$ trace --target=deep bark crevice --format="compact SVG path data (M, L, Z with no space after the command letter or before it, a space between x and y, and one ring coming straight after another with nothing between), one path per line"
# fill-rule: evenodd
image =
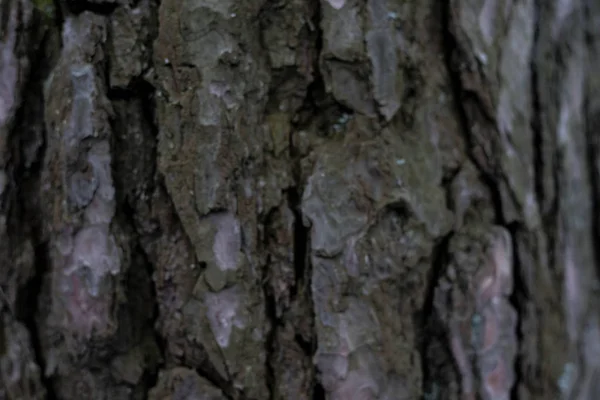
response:
M22 103L15 116L15 122L9 136L9 147L12 151L12 180L20 184L14 187L12 207L9 211L9 219L18 229L11 233L11 242L30 240L32 245L33 267L32 276L17 292L14 309L10 310L16 320L23 324L29 333L30 341L26 346L31 345L35 362L40 368L40 380L45 389L47 400L59 399L53 387L52 379L45 374L46 361L42 347L42 337L43 333L38 325L41 298L44 281L51 271L49 242L43 237L43 227L42 214L39 208L40 178L47 144L44 120L43 83L47 78L55 61L54 54L61 49L52 48L51 29L38 11L34 10L33 22L34 30L30 34L38 40L30 50L31 67L23 93ZM31 165L25 165L24 148L28 140L37 139L30 137L37 127L41 136L39 146L31 161ZM60 30L59 18L60 13L56 10L55 21ZM32 115L37 121L31 121ZM27 101L32 99L34 103Z
M460 63L458 59L462 51L452 29L452 19L451 1L447 0L442 7L442 23L444 35L444 58L447 71L450 78L453 95L453 101L462 132L469 147L467 153L469 158L479 170L481 180L490 191L492 204L495 211L495 223L508 229L511 234L511 240L515 243L515 227L507 223L504 218L499 183L507 179L500 173L497 165L494 161L492 171L487 171L476 158L473 152L475 143L474 135L470 127L470 119L467 109L468 105L474 106L485 123L493 127L494 123L493 117L489 115L476 94L465 90L459 71ZM518 298L524 294L524 284L519 277L520 264L515 260L514 265L514 281L515 289L510 300L517 313L517 346L522 343L520 333L523 311L521 306L516 303ZM517 366L520 361L519 354L515 365L516 377L511 394L511 400L518 400L518 390L522 377L520 370ZM534 155L536 182L541 176L541 166L537 163L541 162L541 149L536 149ZM534 146L541 141L541 134L539 130L534 133ZM487 156L491 160L495 159L495 154L491 154ZM536 194L539 200L539 189L536 184ZM513 255L517 261L516 256L513 245ZM539 101L537 97L534 97L535 101ZM535 84L533 90L537 89Z
M419 339L416 345L419 350L423 380L422 378L422 393L429 393L439 372L434 370L435 368L430 361L427 354L430 347L438 336L437 332L443 331L438 318L436 318L436 312L434 307L435 291L439 281L443 274L448 261L448 246L453 234L453 231L442 238L435 246L433 250L433 256L425 291L425 299L417 322Z
M60 30L62 26L65 18L64 14L64 10L63 10L61 0L52 0L54 14L53 12L53 20L55 24L55 26ZM62 42L62 37L60 37L60 39ZM61 47L62 47L62 43L61 43Z
M244 396L243 393L235 389L231 383L231 382L221 376L217 370L209 360L206 360L203 365L195 369L196 373L201 376L207 380L214 386L220 389L224 396L229 400L260 400L258 399L250 399Z
M302 213L302 189L306 185L303 181L302 160L303 156L294 144L293 132L298 132L299 124L295 124L297 129L292 129L289 138L289 155L291 159L292 174L294 185L288 192L288 205L294 214L294 255L295 285L293 296L297 297L300 285L307 292L305 296L306 306L309 311L310 323L310 337L306 338L299 334L295 334L295 340L303 351L311 366L312 392L311 396L313 400L325 400L325 391L318 379L316 366L312 361L317 348L317 336L315 326L315 311L312 293L312 264L310 256L311 240L311 230L304 223L304 217ZM314 40L315 54L312 67L313 73L313 80L308 86L302 109L308 110L314 116L323 111L314 108L325 96L325 84L319 66L319 62L323 49L323 32L321 28L322 10L320 0L312 0L309 5L313 11L311 24L316 31ZM297 117L303 111L299 110Z
M159 306L157 300L157 292L155 283L152 277L154 270L153 266L140 243L140 235L137 231L134 219L135 211L126 200L121 205L120 215L125 221L127 225L134 233L132 240L133 244L131 259L138 257L143 260L145 271L148 277L150 295L154 301L152 305L152 315L146 326L142 327L151 331L151 335L153 338L161 356L161 364L156 365L154 372L147 368L144 370L142 379L147 383L147 389L145 393L145 398L148 398L149 389L155 386L158 381L158 376L160 368L164 362L166 351L166 344L164 338L157 332L155 328L159 315Z
M57 400L58 398L54 391L51 378L45 375L46 363L41 342L41 333L38 327L36 319L39 307L39 295L42 291L44 278L51 270L49 259L49 252L48 243L39 243L35 248L35 275L19 292L16 310L16 318L23 323L29 332L32 346L36 362L40 368L40 379L46 390L46 398L49 400Z
M522 265L522 261L519 256L518 247L517 236L522 226L518 223L513 223L508 225L508 229L512 240L514 273L513 287L513 291L508 300L516 311L518 316L517 320L516 333L517 343L520 348L524 340L523 319L521 316L526 315L527 311L525 308L527 304L530 304L531 300L527 286L523 279L521 272L526 268ZM516 381L511 392L511 400L520 400L519 389L520 383L525 381L525 372L522 367L525 356L522 351L518 351L516 356L514 369L516 376Z
M141 99L141 112L146 128L150 130L154 143L151 147L152 170L149 175L153 177L147 184L146 195L151 197L153 191L162 191L169 200L168 206L174 219L174 223L182 227L182 223L174 208L156 164L158 135L159 129L156 124L154 91L154 87L146 81L140 78L135 80L128 88L113 88L108 92L111 100L126 100ZM127 226L133 229L136 236L134 249L139 249L139 254L146 262L147 272L150 277L151 291L154 300L151 330L153 336L160 352L162 363L158 365L155 371L145 371L145 377L148 383L148 390L158 383L159 373L167 357L167 339L161 333L156 330L157 323L160 316L156 284L152 276L155 270L154 265L149 259L150 255L144 250L140 242L143 238L151 239L156 235L164 234L159 227L152 233L138 231L135 219L135 208L131 202L142 201L141 199L123 199L119 215L125 218ZM240 391L235 389L227 378L220 375L216 367L205 357L198 366L193 367L197 374L207 380L215 387L220 389L225 397L230 400L242 400L246 399ZM119 177L120 170L113 171ZM190 238L183 232L187 242ZM199 352L205 352L202 347ZM184 358L183 365L187 364Z
M97 2L85 0L63 0L66 8L70 13L77 15L87 11L91 12L95 14L104 15L110 15L119 6L118 2L111 3L107 2Z
M600 238L600 177L596 165L596 161L600 152L600 145L597 134L594 137L594 128L590 128L591 122L586 120L587 130L587 137L588 141L587 150L587 164L589 172L593 198L592 201L592 237L597 239ZM593 251L595 263L595 269L597 277L600 278L600 250L597 245L593 247ZM586 99L584 107L589 110L588 100Z
M540 91L540 78L537 66L537 57L540 44L541 0L533 0L533 21L534 25L533 40L530 56L530 69L531 83L530 87L531 105L531 116L530 125L532 133L532 147L534 179L533 183L536 202L540 207L540 215L544 224L544 207L547 195L544 184L544 171L545 167L544 152L544 144L541 96ZM527 314L526 305L532 301L527 283L522 275L527 267L523 265L519 254L517 236L521 225L514 223L508 226L513 243L514 283L513 291L509 299L519 318L517 318L516 336L519 349L516 356L514 369L516 376L516 381L511 394L511 400L519 400L519 388L523 382L526 382L526 355L521 349L524 342L524 319Z
M593 116L591 108L591 90L586 88L583 103L583 111L584 129L587 142L586 150L588 173L590 177L590 182L592 197L592 228L591 237L598 239L600 236L600 179L597 161L600 154L600 135L597 131L600 126L600 116ZM593 14L587 2L583 2L583 20L585 24L584 32L585 42L589 48L593 48L593 29L598 29L598 27L594 27L594 21L589 18ZM596 276L600 279L600 250L597 246L593 246L593 251ZM594 73L593 65L589 65L584 71L589 75ZM593 50L591 53L591 57L593 57Z
M462 105L463 95L462 85L459 73L455 67L454 59L457 46L457 42L451 28L451 0L446 0L441 6L441 21L443 36L444 60L445 67L448 73L452 94L452 101L458 120L461 131L470 147L472 144L472 139L470 133L469 121L466 110ZM473 157L469 151L469 157Z
M147 384L147 389L143 396L146 400L149 395L149 390L157 385L160 370L164 363L166 355L166 341L156 329L157 323L160 316L156 284L153 275L155 271L154 265L150 260L148 254L144 251L141 241L144 233L138 231L135 219L135 209L131 202L138 200L125 199L119 204L120 210L119 215L124 219L127 226L134 232L133 243L133 251L132 258L136 255L142 259L149 278L149 289L153 300L152 309L152 315L146 328L151 330L151 334L160 354L159 364L155 366L155 370L151 371L146 368L143 374L143 378ZM141 117L154 142L150 149L152 160L156 160L156 144L158 135L158 128L155 122L155 112L154 89L149 83L140 78L134 81L132 87L127 89L113 88L109 89L107 95L111 101L140 99ZM156 177L156 161L151 164L152 170L149 176ZM121 171L113 166L113 172L118 177ZM154 188L156 182L147 182L149 188ZM117 154L118 149L113 147L113 154Z
M273 363L276 349L277 329L280 322L277 316L276 307L276 300L269 287L268 274L270 264L270 260L268 259L264 267L263 286L262 288L265 299L265 314L270 325L265 342L265 350L267 355L266 360L266 382L269 392L269 400L274 400L276 387L275 386L275 373Z
M37 183L45 150L45 144L42 144L39 154L34 164L26 171L22 164L16 170L17 180L23 184L17 187L18 210L14 209L11 211L19 213L19 220L28 221L27 226L23 228L29 233L33 246L33 275L17 293L14 318L22 323L28 330L35 361L40 368L40 379L46 391L46 399L51 400L58 399L53 387L52 379L45 375L46 361L42 347L42 333L39 328L37 319L40 307L41 295L45 278L51 271L49 243L42 238L42 230L39 210L31 204L30 196L36 196L35 191L30 192L25 189L31 189L28 184L33 184ZM35 79L31 82L39 82ZM21 146L17 146L19 152ZM20 116L21 122L25 123Z
M298 291L298 287L303 283L307 265L307 248L309 233L308 229L304 225L302 221L302 214L300 209L301 205L301 198L296 186L287 191L288 197L288 206L294 215L294 219L293 228L294 232L293 253L293 260L295 275L295 280L296 284L291 288L291 293L292 299L296 297Z
M502 203L497 181L504 178L496 175L484 169L473 153L476 145L470 125L469 116L465 104L466 103L474 107L478 110L480 116L489 124L493 123L493 119L487 113L485 109L480 103L478 95L469 90L464 89L461 78L459 68L460 63L457 58L462 50L461 50L451 26L452 22L451 2L447 0L442 4L441 21L443 36L444 60L445 66L449 76L452 93L452 100L462 134L468 146L467 154L472 163L477 166L480 173L480 178L484 184L490 191L496 219L495 224L504 225L502 209ZM490 158L494 156L489 154Z
M531 74L531 87L532 109L532 115L531 126L533 134L533 157L535 178L534 181L537 204L544 204L544 198L545 196L543 182L543 169L544 165L543 152L542 115L541 103L539 89L539 74L536 67L536 57L539 45L540 27L540 0L534 0L534 24L535 24L530 64Z
M320 383L315 383L312 396L312 400L325 400L326 398L326 393L323 387Z

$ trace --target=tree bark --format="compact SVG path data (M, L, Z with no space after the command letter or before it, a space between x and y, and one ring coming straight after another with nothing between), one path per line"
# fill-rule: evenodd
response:
M600 300L599 293L600 169L600 3L592 0L430 0L405 2L397 0L0 0L0 399L48 399L407 400L600 399Z

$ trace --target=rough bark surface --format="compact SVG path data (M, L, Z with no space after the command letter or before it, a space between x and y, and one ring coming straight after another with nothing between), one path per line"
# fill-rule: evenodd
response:
M600 3L593 0L244 0L0 0L0 399L407 400L600 399L600 89Z

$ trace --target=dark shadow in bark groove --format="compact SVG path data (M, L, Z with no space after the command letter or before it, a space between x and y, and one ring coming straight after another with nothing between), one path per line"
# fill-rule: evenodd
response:
M127 199L123 199L121 205L121 214L125 219L128 226L136 233L134 249L135 254L144 260L144 266L149 277L151 298L153 299L153 313L150 327L154 339L160 353L161 361L154 371L145 370L142 378L146 380L148 389L144 395L145 400L149 395L149 389L153 388L158 382L158 376L160 369L163 365L166 353L166 341L156 330L156 326L159 316L159 308L157 291L155 282L152 278L154 271L153 265L148 258L140 243L140 234L136 228L136 224L134 219L135 211ZM155 123L155 112L154 89L149 83L142 79L136 79L127 89L110 89L108 94L109 100L127 100L135 97L141 100L141 109L142 117L145 121L147 127L154 142L151 148L151 158L156 161L156 143L158 135L158 128ZM153 162L151 176L155 176L156 172L156 164ZM148 182L150 187L154 186L152 182ZM120 171L114 171L118 177Z
M544 204L544 198L545 196L543 184L543 152L542 147L543 143L541 105L539 95L539 75L536 66L536 56L539 46L540 24L540 0L534 0L534 23L535 25L530 64L531 73L532 119L531 124L533 135L533 147L534 167L535 179L534 181L537 204Z
M441 241L433 248L433 257L431 269L428 278L424 304L418 316L415 324L418 328L417 341L416 345L419 350L423 378L422 387L422 393L428 393L430 388L434 382L437 373L429 362L427 352L437 336L436 332L444 330L436 316L434 305L434 300L435 290L441 277L444 272L447 261L448 246L453 233L451 232L441 239Z
M264 268L263 277L263 283L262 287L265 298L265 313L270 324L270 328L265 340L266 362L266 383L269 390L269 400L273 400L275 395L275 374L272 362L274 358L276 343L277 326L280 324L277 317L276 308L276 301L269 287L268 278L269 269L271 264L269 257Z
M298 287L303 283L307 265L307 248L309 232L302 222L302 217L300 209L301 205L301 196L296 188L291 188L288 192L288 205L294 216L294 221L293 226L294 232L293 255L293 259L295 274L295 280L296 284L291 288L291 296L295 297L298 291Z
M312 270L309 254L310 242L310 230L304 224L301 209L301 201L302 197L295 187L288 192L289 207L295 215L294 226L294 264L296 285L292 288L291 293L292 297L296 298L300 286L305 287L310 293ZM308 298L309 303L307 307L310 311L311 338L305 338L298 334L295 335L295 340L311 362L316 350L317 345L314 324L315 317L314 310L314 306L311 294ZM312 377L314 381L313 390L313 398L317 397L319 384L316 381L316 370L313 363ZM296 183L300 184L300 176L295 176ZM294 146L290 147L293 156L295 151ZM295 165L299 171L300 165Z
M152 334L161 356L161 363L155 366L155 371L150 371L146 368L141 379L147 382L147 390L143 398L147 399L149 394L149 389L153 388L158 383L158 374L164 360L166 352L166 345L165 341L155 328L159 315L159 309L157 292L155 282L152 278L154 271L153 265L149 260L139 241L139 236L135 228L135 223L133 219L135 212L126 200L121 204L121 215L126 221L128 225L134 231L136 236L134 240L132 259L137 256L141 258L149 279L148 280L150 285L149 290L153 302L151 322L148 327L152 330Z
M298 288L306 285L305 277L311 273L308 260L309 229L305 227L302 221L301 206L301 195L296 187L287 188L287 206L294 215L293 230L293 263L295 274L294 284L290 289L290 301L297 301ZM275 296L271 292L267 278L270 266L270 260L268 260L265 269L265 275L263 287L265 298L266 315L271 324L271 328L265 342L267 354L267 385L270 391L270 400L275 396L274 390L275 374L271 360L274 360L277 336L277 329L283 324L277 316ZM312 358L315 349L314 332L312 340L308 341L297 333L294 338L307 357ZM290 139L290 151L292 158L296 155ZM299 180L299 174L292 172L297 185ZM268 215L265 222L266 231L270 223L270 219ZM296 171L300 169L295 162L292 168ZM309 309L313 309L311 304ZM311 315L311 320L315 317Z
M501 177L489 173L483 170L480 164L473 155L474 141L471 132L469 119L463 103L470 101L474 104L478 104L478 97L467 91L464 90L459 73L456 66L460 64L457 60L460 55L460 51L450 25L452 16L450 0L446 0L442 5L441 20L443 35L444 61L452 89L453 103L461 131L469 147L468 153L468 157L479 170L482 181L492 194L492 200L497 220L495 222L500 225L503 225L502 206L500 193L496 183ZM489 115L484 112L483 107L479 107L482 117L489 119Z
M217 370L208 359L201 367L195 369L198 375L202 376L206 379L214 386L220 389L225 397L229 400L260 400L258 399L251 399L244 396L240 391L235 389L231 383L231 382L221 376Z
M13 157L15 163L14 180L20 184L16 186L16 200L11 211L11 217L16 219L9 226L21 226L21 232L26 232L33 243L33 276L18 292L13 317L24 325L29 333L35 361L40 369L40 380L46 391L46 399L54 400L58 398L54 390L51 379L45 375L46 362L42 348L41 337L36 318L40 308L40 301L44 280L51 271L49 246L43 237L42 214L38 204L41 172L46 148L46 131L43 125L44 115L43 84L50 73L60 49L60 26L62 22L62 15L55 0L56 7L53 21L59 32L53 32L36 9L33 23L36 30L33 35L41 35L36 48L32 49L30 74L27 78L27 85L24 91L22 104L15 117L15 127L11 133ZM37 128L41 128L41 136L39 146L31 164L26 167L23 158L23 148L27 141L33 139L27 134ZM38 121L43 121L41 126L31 125L32 116ZM58 39L57 43L53 43L51 39ZM15 138L15 131L19 131L19 135ZM27 101L30 97L34 103ZM56 44L58 48L52 48Z
M26 207L31 206L30 199L32 194L25 189L40 186L33 182L38 182L45 145L42 146L35 163L27 170L31 177L25 178L25 170L21 165L16 172L17 178L22 184L17 187L17 194L18 204L27 206L19 206L18 215L18 221L28 221L31 238L34 248L34 267L33 276L21 289L17 294L14 318L23 323L29 332L36 363L40 368L40 379L46 390L46 399L51 400L58 399L53 389L51 381L44 373L46 364L43 354L40 334L36 321L44 279L51 270L49 255L50 250L47 242L41 240L41 222L39 218L41 214L37 209ZM40 77L29 80L29 82L40 82Z
M594 126L590 121L586 121L586 125L588 126L587 133L588 144L587 147L587 163L589 170L593 198L592 205L592 225L593 229L592 236L597 239L600 238L600 210L599 206L600 202L600 177L598 174L598 170L595 166L600 154L600 145L598 137L593 137L594 133L599 134L594 132L594 128L589 128L589 126ZM600 250L598 246L594 246L594 256L596 267L596 273L598 278L600 278ZM587 104L584 107L589 110L589 105ZM595 126L600 127L600 123L596 123ZM588 98L584 101L588 104Z
M526 311L523 306L531 302L529 294L521 273L524 270L517 249L518 244L516 240L516 236L521 226L517 223L511 223L507 228L511 234L513 252L514 274L514 285L512 293L509 300L519 316L525 315ZM523 363L523 352L518 350L516 357L515 364L516 383L511 393L511 400L519 400L518 389L518 383L524 379L524 372L521 366ZM522 318L517 318L516 334L517 342L520 346L523 342L523 335Z
M168 200L168 207L173 215L175 224L182 224L164 184L162 175L157 170L156 166L157 148L156 144L159 130L157 124L156 113L155 90L154 86L143 78L133 80L127 88L114 88L110 90L110 96L112 100L127 100L135 97L141 99L142 114L146 124L155 142L152 148L153 169L152 173L153 179L148 186L148 191L161 191ZM226 398L232 400L242 400L246 399L239 391L235 389L229 381L221 375L208 358L205 353L199 366L190 364L183 360L183 364L194 369L196 373L206 379L214 386L220 389ZM167 349L166 340L156 329L156 323L159 317L159 306L155 283L151 278L154 303L153 328L153 333L163 360L166 359ZM135 230L135 224L133 220L134 212L130 204L125 203L130 208L123 210L126 215L131 216L129 223ZM152 388L157 383L158 373L163 365L159 365L156 374L149 374L148 378ZM149 272L151 277L153 272L152 264L148 258L149 256L145 251L141 250L144 258L148 263ZM162 234L159 227L151 236ZM218 213L226 210L215 209L213 213ZM199 261L201 268L205 268L204 262ZM189 244L189 238L186 234L186 240ZM200 352L205 352L204 348L200 348Z
M480 110L482 117L493 123L485 111L485 107L480 107L478 97L464 90L458 69L460 64L459 59L461 50L452 31L451 25L452 11L451 0L447 0L442 4L441 23L443 28L444 54L445 64L451 83L454 104L462 132L469 146L468 157L479 170L482 181L490 191L495 212L495 223L505 227L510 231L513 244L515 240L515 227L507 226L503 216L501 195L497 182L505 177L497 173L497 167L493 169L495 173L490 173L484 170L473 154L474 142L470 126L469 119L464 103L469 101L474 103ZM518 302L521 296L525 294L522 280L519 276L519 263L515 260L514 265L515 275L514 281L515 288L510 299L517 313L517 335L519 335L521 320L523 310L519 306ZM520 368L515 368L516 376L511 398L517 400L518 396L517 390L522 378ZM536 177L542 176L537 164L542 153L534 155L536 164ZM534 145L541 140L541 132L534 132ZM521 337L517 336L517 343L520 347L522 342ZM517 260L515 248L513 245L513 254ZM536 32L536 44L537 42L537 30ZM534 84L534 90L538 89Z
M101 15L109 15L119 6L119 2L109 3L98 3L90 1L84 0L64 0L64 3L68 11L76 15L80 14L86 11Z
M54 25L57 29L61 30L64 20L64 13L62 7L61 0L52 0L52 4L54 9L54 13L53 18ZM62 35L59 35L59 38L61 45L60 47L62 48Z
M47 242L35 245L35 276L19 291L17 301L16 318L22 322L29 332L36 362L40 368L40 379L46 390L46 396L47 400L57 400L51 380L44 373L46 365L41 345L41 340L35 318L38 311L39 293L41 294L44 278L50 270L49 257L49 250Z
M592 226L593 228L592 237L597 239L600 238L600 181L599 170L597 166L598 160L600 153L600 134L598 130L600 127L600 115L593 115L591 110L590 97L594 95L592 90L588 89L585 94L583 107L584 113L584 125L586 130L587 148L587 163L592 191ZM592 48L594 37L594 29L598 29L594 20L590 19L594 14L590 7L590 3L583 1L585 27L585 43ZM596 268L596 276L600 279L600 250L598 246L594 246L594 257ZM593 74L594 65L590 65L587 69L588 74Z
M303 286L310 294L307 298L307 307L310 312L311 338L306 339L299 334L295 334L295 340L313 365L312 369L313 389L312 400L325 400L325 391L318 381L316 368L312 362L317 346L314 322L315 320L314 305L312 299L312 265L310 261L310 229L304 225L302 211L301 212L302 194L297 187L303 187L301 175L301 156L293 143L292 133L289 140L290 156L292 160L292 175L296 186L288 190L288 206L294 215L294 242L293 257L295 276L295 285L290 292L293 298L297 298L299 286ZM319 91L323 89L323 82L320 74L309 87L306 100L310 102L317 101L311 97L315 95L315 90Z
M160 362L164 362L166 347L165 341L155 328L159 313L158 297L155 283L153 278L154 268L140 242L141 233L137 231L135 217L134 199L123 197L118 204L117 215L132 232L132 260L137 257L142 261L136 265L142 264L145 269L145 273L148 278L148 287L149 295L153 302L152 307L152 315L140 329L150 330L161 357ZM154 122L154 114L153 87L141 79L137 79L127 88L112 88L108 90L107 96L112 101L120 100L125 101L139 98L141 105L141 116L145 122L145 126L149 131L154 142L149 150L151 159L156 159L156 141L158 130ZM158 383L158 372L163 364L154 365L154 370L145 369L141 378L146 384L147 389L143 398L148 398L149 390ZM115 181L115 187L118 192L126 189L118 178L123 175L124 166L113 160L112 171ZM113 136L112 153L118 161L119 150L117 142ZM132 280L137 278L129 270L127 289L130 290ZM154 177L156 168L153 163L149 175ZM147 182L150 187L154 187L153 182ZM105 73L108 77L108 67ZM135 296L136 292L130 294Z
M1 37L6 37L8 32L9 26L9 19L11 14L10 12L10 8L11 2L7 1L0 3L1 10L0 8L0 27L4 27L4 30L0 31L1 35Z
M532 114L531 119L531 127L533 135L533 152L534 186L537 204L541 206L540 213L542 220L542 226L547 227L546 212L552 219L555 214L556 204L548 204L552 209L544 210L547 194L544 187L544 150L543 123L542 106L540 96L540 77L536 62L540 42L541 10L544 1L534 0L533 5L533 21L534 25L533 40L530 58ZM525 270L519 255L516 237L520 227L516 223L508 227L513 241L513 258L515 267L514 290L509 300L517 312L519 316L526 316L527 311L524 306L532 301L525 281L522 275ZM518 350L515 361L516 365L515 371L517 383L510 396L514 400L519 400L518 387L518 382L523 382L526 378L525 356L523 351ZM517 344L521 347L524 343L523 318L517 318ZM553 230L543 229L547 232L550 242L552 235L548 234Z
M316 383L314 387L313 393L312 400L326 400L325 391L322 385L318 383Z
M324 81L319 68L319 61L323 46L323 33L321 29L322 10L320 0L309 0L309 7L313 10L312 25L316 31L315 38L315 56L312 67L314 72L313 81L308 85L305 98L293 121L293 128L289 136L289 154L291 161L291 170L294 186L287 191L288 206L294 216L294 222L293 259L295 275L295 285L291 290L291 296L296 299L299 294L298 289L302 286L308 293L305 297L307 302L306 306L310 313L310 338L303 337L300 333L296 333L294 339L305 354L312 366L312 392L311 396L313 400L325 400L325 391L317 378L317 370L312 360L317 348L317 339L315 329L315 315L312 294L312 265L310 257L311 239L310 228L304 225L304 219L301 208L304 184L302 174L302 154L294 145L294 133L299 131L304 124L327 113L326 108L321 107L327 98Z

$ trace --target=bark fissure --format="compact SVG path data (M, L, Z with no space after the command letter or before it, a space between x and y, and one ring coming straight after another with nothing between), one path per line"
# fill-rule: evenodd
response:
M295 280L296 284L292 287L291 295L294 299L298 292L298 287L304 282L304 278L307 271L307 247L309 239L308 229L304 226L300 209L301 203L301 198L295 186L288 190L288 206L294 215L293 230L294 234L293 245L293 260L295 275Z
M439 390L444 390L435 387L439 384L439 379L442 375L441 371L436 369L440 366L433 363L428 353L435 344L436 340L448 346L447 338L440 334L444 330L434 305L436 288L439 283L441 278L445 271L448 260L448 245L453 233L450 233L442 238L433 250L433 256L431 270L428 277L424 304L420 312L418 324L419 328L419 340L417 344L420 355L423 380L422 385L422 391L425 398L431 397L435 399ZM450 349L445 349L449 353Z
M466 110L463 106L463 93L461 81L458 71L456 69L456 57L457 43L451 28L451 21L452 15L451 6L451 0L446 0L440 5L441 9L440 15L443 34L443 41L444 55L443 53L444 64L449 77L452 96L452 106L456 111L460 128L460 132L464 137L471 149L473 145L472 135L470 133L469 121ZM478 164L476 160L473 160L476 166ZM473 155L469 154L470 158Z
M508 228L511 234L512 245L515 250L513 254L514 266L516 272L514 275L514 287L513 292L509 298L511 304L519 316L526 315L526 305L532 301L528 288L522 277L522 272L525 268L519 255L518 249L517 237L519 230L524 228L517 223L512 223ZM511 400L521 400L521 395L520 387L526 380L524 368L527 360L521 349L517 354L514 367L516 377L516 381L511 393ZM517 318L516 332L517 344L520 348L523 348L525 331L523 317Z
M36 362L39 365L42 372L40 377L46 391L46 398L49 400L59 400L54 390L51 379L45 373L47 364L42 347L41 336L44 333L38 329L38 325L36 319L36 315L39 311L39 305L41 300L40 293L42 292L43 278L51 271L48 259L48 248L47 243L39 243L35 248L35 269L36 275L20 293L23 299L20 306L23 313L21 318L25 325L29 330Z
M545 204L544 181L544 168L543 149L545 145L542 130L542 114L539 89L539 76L536 65L536 57L538 53L540 34L540 0L534 1L534 16L535 26L533 42L530 59L531 79L532 115L531 128L533 132L533 140L535 181L534 180L537 203L541 205ZM545 210L541 210L543 214Z
M590 180L592 199L592 230L591 235L595 238L600 238L600 163L598 160L600 156L600 133L596 130L600 129L600 113L592 108L599 101L595 98L600 95L594 91L595 87L591 89L587 84L583 102L584 123L583 123L586 134L587 144L586 148L587 152L587 167ZM584 1L583 6L584 40L586 47L590 50L586 58L587 65L585 71L588 78L586 81L592 81L591 75L595 73L596 69L600 64L597 60L600 56L594 52L597 39L596 37L598 28L596 22L593 18L594 12L589 2ZM597 245L593 247L596 275L600 280L600 247Z
M137 98L141 100L143 117L150 130L152 136L157 142L158 130L156 114L155 89L150 83L141 77L126 88L114 88L111 92L115 98L131 100ZM240 391L235 389L229 380L229 376L222 376L212 362L204 355L200 361L190 354L184 354L182 360L185 365L193 365L196 373L221 391L227 400L247 400ZM150 172L151 180L147 182L147 189L141 196L154 197L158 191L169 199L164 181L165 177L157 170L156 163L157 144L155 142L151 147L152 168ZM164 361L168 360L168 339L154 329L154 335L161 354L162 362L154 372L149 374L150 388L158 386L160 369L170 366ZM140 232L135 221L131 220L131 226L135 227L139 236L151 241L166 235L168 227L158 225L153 232ZM155 328L160 319L165 317L160 312L159 298L155 279L152 279L152 290L155 294L153 323ZM170 200L166 206L174 219L173 223L183 233L182 223L180 217L177 213L173 204ZM156 277L158 265L149 262L149 271ZM145 259L152 257L147 248L142 253ZM201 269L205 269L207 265L201 260L196 260ZM134 209L123 213L132 217L136 214ZM186 243L191 243L189 236L184 233ZM144 202L139 197L136 201ZM148 393L148 398L154 398ZM206 352L203 348L199 352Z
M29 343L23 338L18 339L24 349L31 346L34 362L40 368L39 375L35 378L40 380L45 390L45 398L49 400L58 400L51 379L46 374L47 361L42 346L44 332L39 327L37 318L42 302L48 300L42 295L44 281L51 271L48 242L43 235L42 216L38 207L39 201L37 194L40 182L42 163L46 147L43 115L44 109L43 100L43 82L48 76L54 62L56 33L55 29L60 26L58 12L50 19L35 9L33 17L35 26L30 34L35 38L28 49L31 62L31 68L25 81L23 98L34 101L23 101L16 113L15 120L6 145L12 152L10 173L12 182L17 183L11 189L14 197L10 198L8 213L10 222L19 229L13 230L11 241L19 247L26 241L30 241L31 245L32 271L31 277L17 289L14 308L0 286L1 304L6 304L14 321L22 323L29 333ZM27 156L25 148L29 141L40 140L36 149ZM31 137L36 130L41 137ZM0 260L0 264L7 263L7 260ZM28 393L36 397L39 393ZM4 16L10 18L8 11ZM36 121L30 120L35 115ZM0 63L0 74L3 67Z
M310 338L305 338L299 333L294 334L294 339L304 353L304 355L312 366L312 370L310 374L313 381L313 389L312 398L315 400L318 392L316 376L316 370L312 358L316 349L316 335L314 331L314 316L312 300L312 294L304 294L304 299L299 298L299 289L311 291L310 277L312 273L309 260L310 231L304 224L301 208L301 196L296 189L301 184L299 176L295 176L295 181L297 186L288 190L288 205L294 215L293 230L294 228L293 253L293 259L295 275L295 284L291 291L292 298L300 302L304 300L309 304L304 305L311 311L309 315L311 320L309 324L311 327ZM297 157L293 145L290 148L290 153L293 158Z
M150 175L156 178L156 142L158 134L158 129L156 125L154 94L154 88L140 76L136 81L131 89L122 91L115 88L113 92L109 92L109 96L112 94L115 98L126 99L133 97L138 98L141 102L142 118L146 123L154 142L151 147L152 151L151 158L154 162L150 165L152 169ZM151 278L151 293L154 300L153 305L153 315L151 320L153 335L161 357L160 364L155 367L154 371L146 371L148 382L148 388L156 387L159 377L159 370L164 364L167 345L165 340L156 329L160 316L158 300L158 293L155 280ZM128 202L124 202L125 209L123 215L127 217L129 225L137 234L136 243L136 249L143 258L150 278L156 273L156 269L153 263L149 260L149 256L143 247L140 241L144 233L139 230L134 218L135 212L134 208ZM147 390L143 399L147 400L150 396ZM147 182L151 187L153 182Z
M265 311L270 325L265 342L266 360L266 372L267 386L269 390L269 400L274 400L276 395L275 376L274 365L276 361L276 349L277 331L280 324L276 309L276 300L271 293L268 281L268 270L270 265L270 261L268 258L264 268L263 277L263 291L265 298Z
M67 9L72 13L76 15L88 11L100 15L105 15L107 16L113 13L120 5L118 2L112 2L80 0L64 0L64 3Z
M510 248L511 269L517 272L512 273L511 281L512 292L508 299L515 313L515 331L507 333L515 336L514 346L520 346L521 340L519 333L523 310L516 302L517 297L522 295L524 288L518 278L520 265L516 253L516 241L514 229L510 230L510 222L505 219L505 208L511 206L502 202L508 199L501 196L501 184L508 188L509 200L518 205L519 200L509 182L505 171L502 171L499 160L502 149L492 135L496 135L499 124L490 107L489 100L481 97L481 91L490 90L484 87L476 91L471 87L465 87L464 69L468 69L472 77L474 67L480 77L485 75L483 69L485 62L465 56L464 52L477 49L475 44L472 49L464 49L465 43L460 44L457 35L461 34L457 15L452 8L453 1L445 1L442 13L444 34L445 63L451 83L454 103L465 140L468 146L467 155L472 163L477 167L481 180L490 192L494 219L493 223L504 228L509 234L511 242ZM465 397L469 397L473 391L483 397L484 386L489 383L489 379L478 366L466 384L467 362L476 365L481 363L479 355L461 363L456 348L451 348L456 370L462 375L462 389ZM518 400L522 376L518 357L515 351L515 358L504 367L514 370L514 381L508 391L513 400ZM535 174L539 174L539 149L534 149L533 161ZM482 389L471 388L473 378L481 384ZM541 140L538 132L533 134L534 147ZM507 140L513 148L517 148L509 135ZM471 126L479 126L479 132L475 133ZM486 141L489 146L486 150L481 140ZM500 49L497 55L500 59L504 49ZM535 186L535 193L539 199L538 186ZM447 343L455 339L447 337ZM480 157L476 156L476 151L480 151ZM502 37L507 36L507 30ZM537 96L532 100L537 102Z

